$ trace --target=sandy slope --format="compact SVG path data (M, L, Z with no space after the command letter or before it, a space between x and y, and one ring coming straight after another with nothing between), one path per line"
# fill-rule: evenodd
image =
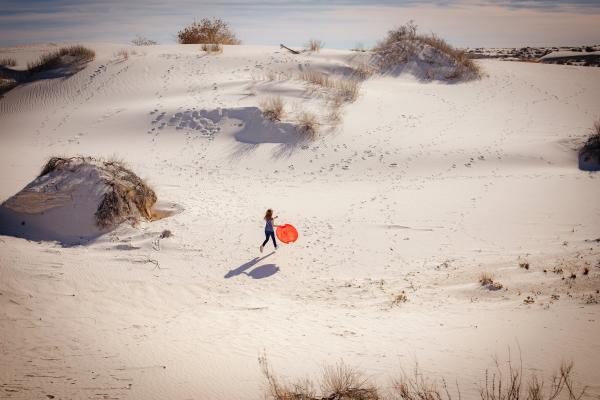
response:
M323 125L321 138L312 143L297 142L290 126L300 108L326 113L326 100L297 80L265 81L266 71L294 71L309 67L343 73L355 54L335 51L295 56L273 47L228 46L222 55L205 55L195 46L157 46L139 49L125 61L115 57L121 45L92 45L99 56L82 71L68 78L38 81L16 88L0 100L0 199L6 200L32 180L49 155L78 154L121 158L151 183L163 203L184 208L178 215L134 228L125 226L86 245L69 247L2 236L0 242L0 394L7 398L174 398L261 398L261 378L256 357L264 350L277 370L291 378L318 374L321 364L342 358L386 385L392 372L418 361L426 372L460 382L465 398L472 398L495 354L504 361L508 347L520 347L525 366L547 376L565 359L575 360L578 381L590 385L591 398L599 397L600 308L585 299L599 300L600 278L600 175L578 171L575 150L599 113L600 69L481 60L488 77L463 84L422 83L409 76L373 78L363 83L359 100L344 107L343 123L336 128ZM266 207L274 207L281 221L296 224L301 236L298 243L259 255L258 246L263 238L261 217ZM291 116L279 126L264 128L254 106L273 93L284 97ZM492 292L478 287L478 274L489 270L508 289ZM1 49L23 63L39 54L40 47ZM404 290L410 301L394 307L391 300ZM162 230L170 229L175 236L160 240ZM518 267L522 260L530 262L529 271ZM528 295L536 300L532 305L522 303Z

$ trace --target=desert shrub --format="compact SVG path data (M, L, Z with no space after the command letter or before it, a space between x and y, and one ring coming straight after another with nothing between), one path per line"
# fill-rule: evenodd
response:
M314 70L306 69L298 75L299 79L303 80L309 83L329 89L331 89L335 92L334 96L344 101L353 102L358 98L360 85L360 81L352 78L346 78L341 76L331 77L327 74Z
M353 79L341 78L342 77L332 80L333 88L337 90L337 95L345 101L350 102L354 102L358 97L359 93L360 81Z
M479 283L483 286L485 286L493 283L493 276L490 274L486 272L482 272L479 277Z
M125 60L129 58L129 53L126 49L122 49L115 53L116 58L117 57Z
M323 48L324 44L322 41L315 39L310 39L307 46L309 50L314 52L318 52Z
M43 167L40 176L64 169L75 169L87 164L96 166L103 174L105 183L110 189L104 195L95 213L96 223L100 228L104 228L116 225L122 222L127 221L134 223L141 217L149 220L153 219L152 208L157 199L155 192L138 176L119 161L102 161L87 157L51 157Z
M204 18L199 22L195 22L177 33L179 44L219 44L236 45L241 43L230 29L228 23L218 18L212 19Z
M15 59L7 57L3 58L0 58L0 66L9 67L13 67L17 65L17 63Z
M394 296L393 300L392 301L392 305L399 305L408 301L408 298L404 290L402 292Z
M600 118L593 123L592 133L585 143L580 152L581 156L585 154L586 158L595 158L596 160L600 160Z
M263 116L267 119L271 121L281 121L284 113L284 103L281 97L272 97L265 100L261 103L261 107Z
M301 111L298 116L298 123L297 127L299 132L306 137L311 140L316 139L318 132L318 121L316 115L312 113L305 111Z
M417 34L417 25L411 21L395 29L388 32L388 36L376 45L375 50L379 67L382 71L389 70L409 61L420 60L432 65L447 66L451 69L442 76L446 79L474 79L481 76L481 71L478 65L470 59L464 51L454 48L441 38L433 34L427 35Z
M321 400L325 399L340 400L377 400L380 398L376 387L368 382L357 370L348 366L342 362L340 362L334 366L326 366L323 370L323 375L319 385L321 390L321 394L317 396L314 383L307 379L298 381L291 384L286 382L282 382L274 373L270 367L266 355L259 356L259 363L262 373L266 380L267 396L273 400Z
M95 52L89 48L79 45L73 45L75 46L63 47L55 51L43 54L35 61L28 63L28 71L31 73L36 73L51 70L63 66L80 64L91 61L95 58Z
M206 43L201 45L201 50L206 52L210 54L211 53L221 53L223 50L222 46L219 43L207 44Z
M329 75L313 70L309 69L305 69L298 75L299 79L303 80L312 84L325 87L331 87L331 83L329 79Z
M148 46L155 45L158 43L155 41L142 36L138 35L131 42L133 45L138 46Z

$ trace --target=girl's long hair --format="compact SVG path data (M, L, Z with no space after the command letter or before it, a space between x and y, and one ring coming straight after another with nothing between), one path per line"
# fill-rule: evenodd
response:
M273 211L272 209L268 209L266 212L264 219L267 220L273 219L272 218Z

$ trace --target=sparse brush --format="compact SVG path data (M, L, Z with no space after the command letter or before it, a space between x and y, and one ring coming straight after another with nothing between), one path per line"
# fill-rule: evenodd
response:
M259 363L262 373L266 380L267 392L267 397L273 400L322 400L326 399L347 400L379 400L380 398L376 387L372 385L356 370L341 362L333 366L326 366L323 370L323 376L320 384L321 394L317 396L314 383L307 379L299 381L293 384L280 381L275 375L271 369L266 356L264 354L259 357Z
M426 35L417 34L417 27L412 20L407 23L394 30L388 32L388 36L382 41L377 44L374 50L378 58L379 67L383 71L389 70L409 61L419 59L419 57L425 57L424 61L430 64L435 64L439 63L438 57L442 56L451 62L451 71L445 75L445 79L462 79L466 80L479 78L482 74L479 66L472 60L468 56L464 51L454 48L445 41L434 34ZM434 50L428 55L423 52L424 48L429 48ZM430 72L429 75L434 77L437 75Z
M221 45L217 43L209 44L206 43L201 45L201 50L206 52L210 54L213 53L220 53L224 50L223 49Z
M361 373L341 362L333 366L324 368L320 386L321 392L317 397L313 382L307 379L294 384L282 383L275 375L268 363L264 353L259 359L259 364L266 380L267 398L274 400L378 400L383 398L393 400L444 400L461 399L461 392L457 382L455 390L449 390L445 380L429 379L416 364L413 374L408 374L402 371L399 377L393 379L389 391L383 392L365 378ZM573 381L573 363L563 363L557 373L548 381L542 380L534 374L525 379L522 364L516 368L509 359L507 365L504 369L496 359L495 371L485 370L485 384L479 388L480 400L556 400L560 398L571 400L581 400L586 393L587 388L578 389Z
M369 383L367 379L362 376L357 370L348 366L342 361L333 366L325 366L323 373L323 378L321 384L321 389L323 398L332 399L338 399L375 400L379 399L377 388Z
M36 73L49 70L68 65L80 64L91 61L95 58L95 51L80 45L74 45L76 46L64 47L55 51L44 54L37 59L36 61L28 63L28 69L30 73Z
M493 277L490 273L484 272L482 272L479 277L479 284L480 282L481 286L485 286L490 285L494 283L493 278Z
M120 49L115 55L115 56L124 60L127 60L129 57L129 52L125 49Z
M324 44L322 41L315 39L310 39L308 43L308 47L310 51L317 52L318 52L323 48Z
M523 269L529 270L530 267L529 262L525 261L520 261L519 263L519 267Z
M429 381L419 370L418 364L416 364L413 375L409 375L402 371L399 377L392 380L392 399L409 400L451 400L452 397L444 379L440 387L437 381ZM458 399L460 399L460 392L457 386Z
M375 72L374 68L367 63L365 62L359 64L352 67L352 77L359 80L365 80L372 76Z
M111 188L104 195L95 213L96 223L100 228L104 228L116 225L124 221L135 223L140 216L149 220L153 219L152 207L156 202L157 198L155 193L145 182L129 169L125 167L123 163L118 161L102 161L87 157L52 157L44 166L39 176L44 175L67 168L72 169L87 164L99 165L103 172L107 174L104 182Z
M278 97L273 97L266 99L261 102L261 107L264 118L274 122L277 121L281 121L284 113L284 103L281 97L277 96Z
M327 74L313 70L308 69L301 72L298 76L300 79L312 84L336 91L335 97L338 97L344 101L351 102L355 101L358 97L360 85L360 81L352 78L345 78L340 76L332 77Z
M7 57L5 58L0 58L0 66L9 67L13 67L17 65L17 64L16 60L12 58Z
M316 115L312 113L305 111L301 111L298 116L298 123L297 128L300 134L301 134L310 140L315 140L318 135L318 121Z
M352 79L342 78L339 78L331 80L333 88L337 89L337 94L342 100L349 102L353 102L357 99L359 94L360 82L356 80Z
M133 45L138 46L147 46L156 45L157 43L156 41L148 39L148 38L138 35L131 42Z
M592 132L591 136L589 137L580 151L580 155L583 156L586 160L593 159L600 161L600 118L593 123Z
M299 79L303 80L312 84L324 87L330 87L332 86L328 75L314 70L306 69L298 75Z
M393 300L392 301L392 305L395 306L399 305L408 301L408 298L404 290L402 292L394 296Z
M241 42L231 30L226 22L218 18L210 19L204 18L199 22L195 22L177 33L179 44L216 44L237 45L241 43Z
M555 374L550 381L548 390L544 390L544 382L539 379L536 375L532 375L525 383L524 380L522 362L519 367L514 367L509 358L506 368L502 369L496 360L496 370L492 372L486 369L485 378L485 386L480 389L480 396L482 400L518 400L522 399L533 400L554 400L562 397L561 394L566 390L566 398L570 400L578 400L582 398L586 391L585 387L580 391L576 389L572 379L573 363L563 363L560 368L558 374Z

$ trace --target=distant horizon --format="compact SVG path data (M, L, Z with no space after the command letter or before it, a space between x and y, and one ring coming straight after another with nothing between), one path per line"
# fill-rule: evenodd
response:
M130 43L138 34L162 44L176 44L176 33L197 19L218 17L224 19L245 45L276 45L283 43L299 47L312 38L322 40L328 49L351 49L361 44L369 49L390 30L413 19L423 33L433 32L457 47L551 47L593 45L600 44L600 2L589 0L576 0L560 2L541 0L435 1L426 3L409 0L394 1L384 0L370 2L355 0L336 0L323 4L312 0L290 1L260 1L230 0L225 2L181 0L165 3L153 0L104 1L98 4L88 0L60 0L54 1L32 0L7 0L0 18L0 46L7 46L54 42L111 43Z

